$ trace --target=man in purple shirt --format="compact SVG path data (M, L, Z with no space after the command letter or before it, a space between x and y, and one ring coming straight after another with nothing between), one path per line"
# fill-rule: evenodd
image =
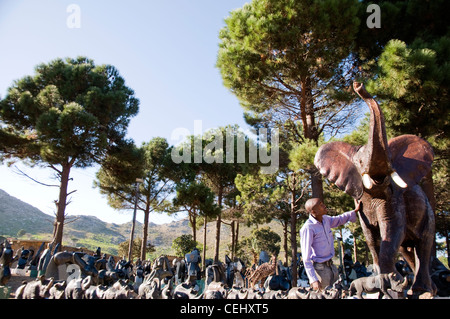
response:
M331 229L343 225L349 221L356 222L356 213L359 209L359 202L356 206L355 210L344 213L338 216L328 216L325 204L319 198L313 198L306 201L305 208L310 215L308 219L300 230L300 239L301 249L305 270L312 288L315 290L322 289L334 283L338 278L338 272L336 266L333 265L332 258L335 254L334 247L334 238Z

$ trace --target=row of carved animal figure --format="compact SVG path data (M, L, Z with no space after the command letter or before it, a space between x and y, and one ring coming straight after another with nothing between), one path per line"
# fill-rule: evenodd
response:
M185 275L180 270L180 260L174 260L172 268L166 255L156 259L150 267L148 263L138 263L133 276L133 285L126 279L120 279L118 273L120 267L113 268L111 260L104 262L105 258L100 258L98 253L95 257L84 254L63 252L55 253L49 261L47 272L57 274L57 268L66 265L76 265L81 271L75 278L64 280L53 277L49 278L43 275L34 281L24 283L17 290L15 296L19 299L35 299L39 298L60 299L336 299L346 295L344 286L339 284L322 291L312 291L307 288L290 288L285 276L276 262L276 258L272 258L266 262L262 263L250 271L245 271L245 266L241 260L237 259L233 262L226 256L226 266L220 263L216 264L211 264L206 268L205 277L205 289L200 288L197 271L200 260L194 251L185 258ZM382 276L363 278L354 281L354 285L350 287L350 292L355 293L360 297L362 292L381 292L380 296L391 297L386 293L388 288L400 292L404 287L404 282L400 283L399 278L394 274L386 278ZM248 280L243 279L248 275Z
M42 258L48 258L44 275L35 280L23 284L16 292L16 298L95 299L128 299L132 298L147 299L252 299L333 299L353 295L361 299L363 293L372 293L379 292L380 297L390 298L391 295L387 293L388 289L401 294L408 283L407 275L412 283L413 277L400 270L405 279L396 272L355 279L350 286L343 280L333 288L329 287L323 291L316 292L304 287L290 289L290 268L284 267L273 257L266 256L260 257L259 265L247 268L242 260L236 258L233 262L225 255L225 263L209 263L205 273L201 272L199 265L201 261L198 251L193 251L184 258L175 258L171 264L166 256L162 256L153 261L137 262L135 266L125 260L121 260L115 264L112 257L107 259L99 250L93 255L76 252L54 252L49 259L45 253ZM444 288L449 285L450 271L436 260L433 269L433 277L437 278ZM13 253L9 246L3 249L0 257L3 261L10 260ZM77 269L67 278L60 278L69 269ZM204 284L200 279L204 277Z
M230 290L225 283L214 281L208 284L202 293L198 286L187 283L174 286L172 277L164 286L157 280L148 281L142 284L137 288L124 280L119 280L109 286L95 284L95 280L90 276L71 280L67 285L65 281L56 281L52 278L46 279L44 275L33 281L22 284L16 291L15 299L338 299L355 296L363 299L363 293L379 293L379 298L392 298L388 290L400 293L406 288L407 280L395 273L391 273L357 279L352 282L348 291L338 284L320 291L315 291L308 288L296 287L289 290L279 290L232 287Z
M54 278L46 279L44 275L43 275L33 281L25 282L15 291L15 299L134 299L137 295L133 286L126 281L122 280L118 280L110 286L100 285L94 285L94 279L90 276L83 278L74 279L67 283L64 281L55 281Z

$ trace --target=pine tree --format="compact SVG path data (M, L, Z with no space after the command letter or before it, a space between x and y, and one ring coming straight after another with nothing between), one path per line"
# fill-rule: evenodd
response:
M37 65L34 76L28 76L16 81L8 90L6 97L0 101L0 154L2 159L8 161L19 159L32 166L37 165L50 168L56 173L60 183L60 187L53 238L53 243L61 243L62 239L70 176L72 167L85 168L101 162L110 150L126 141L125 137L130 118L138 113L139 102L135 97L133 91L125 85L125 81L114 67L109 65L95 65L93 60L83 57L72 59L56 59L47 64Z
M351 122L355 115L355 108L349 107L349 103L354 97L349 89L353 74L351 53L360 22L358 17L359 7L358 1L349 0L337 1L326 1L305 0L299 1L281 0L255 0L230 13L226 21L226 26L220 32L220 44L217 61L224 83L238 98L246 113L246 120L255 125L266 125L290 131L291 138L301 142L309 138L317 143L322 133L334 134L343 126ZM323 197L322 180L319 173L311 175L313 197Z
M140 148L131 145L127 148L123 148L119 151L115 152L113 156L108 157L97 174L97 179L94 184L99 188L101 193L107 196L109 205L116 209L134 209L135 204L137 210L144 212L143 234L140 260L145 260L145 245L147 245L148 228L150 213L155 212L170 212L174 209L168 197L175 190L175 185L172 179L172 171L173 163L170 156L171 152L171 148L165 139L160 137L156 137L151 140L142 144ZM138 192L136 192L136 179L142 180L137 184Z

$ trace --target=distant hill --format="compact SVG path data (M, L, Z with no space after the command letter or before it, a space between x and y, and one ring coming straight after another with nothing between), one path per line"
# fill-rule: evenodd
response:
M64 227L63 244L68 246L83 247L94 250L98 247L102 247L102 252L117 255L118 244L129 239L131 227L131 222L122 224L106 223L94 216L78 215L80 216L70 216L66 219L66 223ZM44 213L35 207L12 196L0 189L0 236L9 237L16 237L20 229L26 232L20 239L26 239L49 240L53 231L53 225L54 217ZM171 248L174 239L184 234L193 234L187 218L160 225L150 223L148 229L148 240L157 250L156 254L174 254ZM215 237L215 222L209 222L207 228L207 259L213 256ZM230 241L230 227L223 224L221 230L221 256L224 256L226 248ZM143 225L136 220L135 237L142 237L142 231ZM240 237L250 236L250 228L240 225ZM281 236L281 227L279 223L273 222L268 225ZM197 233L197 241L202 243L203 237L203 227Z
M53 226L53 217L44 213L35 207L28 204L10 195L4 191L0 189L0 235L13 236L17 235L18 231L22 229L33 234L48 233L52 234Z

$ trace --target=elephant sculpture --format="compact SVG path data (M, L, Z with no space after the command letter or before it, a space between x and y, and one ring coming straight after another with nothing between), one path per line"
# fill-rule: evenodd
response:
M150 274L145 276L144 280L148 282L154 281L152 280L154 279L158 279L160 283L164 278L171 277L174 275L172 270L168 259L167 256L161 256L155 260Z
M137 294L134 290L133 286L130 284L128 280L126 280L120 279L107 289L104 293L103 299L136 299L138 295Z
M114 261L114 259L111 255L106 261L106 256L104 255L103 257L95 262L95 266L98 271L98 283L104 285L110 285L117 281L119 278L119 276L115 268Z
M39 261L41 256L42 251L44 250L45 242L42 242L42 243L37 251L32 257L30 261L28 269L31 271L29 272L37 272L38 266Z
M334 299L340 299L342 293L341 289L334 287L328 287L323 290L318 290L316 291L309 288L299 287L294 287L289 290L287 294L287 299L309 299L313 300Z
M50 297L50 290L55 282L54 278L46 279L44 275L43 275L36 279L30 282L25 282L20 286L17 289L15 293L15 299L45 299Z
M48 299L55 299L59 300L61 299L65 299L65 290L67 283L65 280L60 282L55 282L49 291L49 295Z
M249 294L249 289L247 288L237 288L233 287L233 289L232 287L228 293L227 298L228 299L247 299L247 298Z
M53 243L49 243L46 249L40 254L39 259L37 266L37 269L40 273L45 274L48 266L52 258L59 250L61 246L59 243L55 245L54 250L53 247ZM52 254L52 249L53 249L53 253Z
M378 273L389 273L395 270L396 253L400 251L414 272L414 281L412 285L412 293L416 296L423 292L435 293L435 287L430 276L430 264L435 232L435 224L433 208L434 198L431 174L431 168L434 157L432 148L426 140L413 135L402 135L387 141L384 117L378 104L365 89L363 84L355 82L352 87L370 108L370 127L367 145L355 146L339 141L331 142L321 146L316 154L314 162L320 173L337 186L362 204L359 213L360 222Z
M83 299L85 293L88 289L93 283L93 280L91 276L86 276L88 277L82 278L74 279L68 282L68 283L65 289L65 299Z
M204 292L203 293L203 299L225 299L227 298L228 290L226 284L220 281L213 281L208 284L205 288Z
M98 286L90 285L84 292L84 299L92 300L97 299L105 299L105 292L107 291L108 287L104 285L96 285Z
M382 299L384 296L389 299L392 299L391 295L388 292L388 288L396 292L402 293L408 284L408 281L406 277L403 280L402 276L394 272L392 272L388 274L381 274L373 276L367 277L362 277L354 280L351 284L349 290L351 296L355 295L360 299L362 299L362 293L375 293L379 292L379 299Z
M184 259L176 258L175 258L172 263L172 265L175 271L175 284L179 284L185 281L186 277L186 263Z
M203 294L199 294L199 287L188 283L183 283L176 286L173 293L173 299L201 299Z
M70 252L64 251L62 252L58 252L51 257L46 269L45 275L48 277L52 277L58 278L59 274L58 270L58 266L70 264L74 264L78 266L81 272L85 276L89 276L98 277L98 271L94 264L95 260L92 258L85 258L88 257L92 257L84 253L76 252Z

